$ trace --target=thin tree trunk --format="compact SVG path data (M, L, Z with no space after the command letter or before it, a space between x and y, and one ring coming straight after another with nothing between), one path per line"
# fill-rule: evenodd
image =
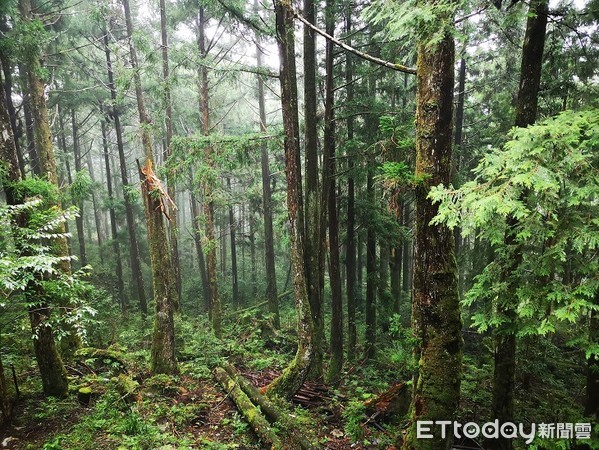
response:
M419 362L419 370L415 380L411 408L411 424L403 445L403 449L449 449L451 442L449 432L444 438L437 432L432 439L418 439L416 431L418 420L454 420L460 397L462 346L460 309L457 282L457 272L452 232L444 225L431 225L431 220L438 214L438 207L427 198L430 187L450 182L452 143L452 122L455 52L452 31L445 31L439 42L432 46L428 44L429 36L423 36L418 43L417 56L416 162L416 177L426 177L426 182L419 184L415 189L416 207L416 241L414 253L414 294L412 310L413 329L418 340L417 355ZM453 22L452 14L437 17L439 30L449 30Z
M304 226L299 139L299 128L294 41L294 14L289 4L279 0L275 0L276 30L280 61L281 98L285 138L284 143L287 186L287 200L289 223L289 232L291 244L291 257L293 269L293 279L297 320L298 347L295 357L283 373L268 386L267 393L289 398L300 388L307 376L314 356L314 328L307 287L304 251Z
M173 313L177 304L176 284L173 275L171 254L168 247L167 234L162 211L167 200L160 190L160 183L152 173L153 161L153 150L148 127L150 123L146 110L143 96L137 56L135 47L132 40L133 32L129 0L123 0L131 61L140 124L142 144L144 149L146 164L142 171L144 178L142 185L142 192L146 208L146 214L148 241L150 250L155 310L154 327L151 352L151 369L153 373L164 373L171 374L177 372L177 363L175 355L175 342Z
M332 310L330 343L331 351L331 358L327 378L329 382L335 383L339 381L343 365L343 342L344 338L343 321L343 303L340 271L339 226L337 209L336 174L334 96L334 49L332 41L326 40L326 64L324 131L324 156L323 179L328 178L327 189L329 248L329 272L331 291L331 306ZM329 35L333 36L335 26L334 17L335 0L326 0L326 30Z
M232 295L233 305L238 307L240 304L238 280L237 256L236 235L236 231L237 227L235 219L233 206L230 202L228 209L228 221L230 236L231 258L232 282ZM227 177L227 188L232 197L232 191L230 177Z
M201 232L198 224L199 212L199 206L192 193L190 200L192 219L192 229L198 263L202 285L202 290L203 294L205 311L210 312L211 308L211 290L206 269L206 264L200 234Z
M114 125L118 148L122 188L124 198L127 228L129 241L130 263L132 274L134 281L133 285L134 297L138 299L142 317L145 321L148 312L147 307L147 301L145 291L139 250L136 232L136 224L134 218L132 200L129 191L129 182L122 133L122 128L120 122L120 115L117 103L117 92L115 84L108 38L108 33L104 32L103 40L107 67L108 85L110 92L113 105L107 113L110 118L114 121Z
M165 0L160 0L161 44L163 80L164 85L163 96L165 111L165 142L166 150L164 154L165 161L171 154L171 142L173 134L172 115L172 110L168 48L167 20ZM178 225L178 213L176 208L169 208L169 213L171 220L169 226L169 233L173 273L175 281L176 297L175 311L180 309L182 283L178 243L178 236L179 232ZM169 196L175 200L175 182L171 176L167 174L167 191Z
M79 210L79 215L76 219L76 224L80 258L80 263L82 267L86 266L88 262L85 242L84 227L83 221L84 219L84 201L80 199L75 202ZM73 145L73 153L76 173L78 173L82 170L81 163L81 153L79 143L79 136L75 110L71 109L71 121Z
M208 182L202 182L203 198L203 205L205 218L206 234L206 238L209 244L209 248L206 256L207 270L207 275L210 288L210 312L213 330L217 337L221 337L221 322L222 316L220 299L218 294L217 273L217 253L218 247L215 234L215 224L213 190L213 186ZM205 64L200 64L199 71L200 104L201 120L201 129L203 135L208 135L210 131L209 98L208 69ZM204 14L204 8L200 5L198 17L198 49L202 60L206 59L207 55L205 33L206 20ZM212 146L206 146L204 153L205 163L209 166L214 167L212 150Z
M101 263L104 264L104 244L105 236L103 227L104 221L102 215L101 207L97 197L96 190L92 188L91 194L94 213L94 218L98 248ZM87 164L90 177L93 183L95 183L94 169L91 149L87 153Z
M303 41L304 45L304 118L305 176L305 230L304 253L308 292L315 330L315 352L310 373L310 378L318 378L322 376L323 368L324 322L321 283L321 276L324 272L323 262L324 240L320 238L324 223L322 220L323 210L326 206L326 193L319 193L318 161L318 140L316 116L317 104L315 33L310 27L304 25ZM316 17L314 0L304 0L304 6L303 15L310 23L315 24Z
M104 159L106 174L106 181L109 203L109 211L111 231L112 249L114 253L114 260L116 268L117 282L117 290L119 302L122 311L126 312L129 307L128 299L125 295L124 291L123 272L120 249L120 245L118 239L117 223L114 205L114 196L113 192L111 170L107 132L106 121L102 119L101 124L102 142L104 154Z
M272 200L267 143L263 143L261 149L262 202L264 221L265 257L266 278L267 286L266 291L266 295L268 302L268 311L273 317L274 325L276 329L280 328L280 318L278 300L276 275L275 256L273 234ZM260 132L266 133L266 116L264 86L264 79L258 74L258 100L260 124ZM258 69L263 68L262 57L262 51L259 40L256 46L256 56ZM257 8L257 1L254 7Z
M366 325L365 334L365 358L373 358L376 353L376 301L377 279L376 256L376 236L373 224L369 223L367 227L366 258L366 274L367 278L366 283L365 321ZM373 179L374 171L373 165L375 161L370 161L368 166L367 181L367 189L366 194L369 205L375 205L376 201L374 183Z

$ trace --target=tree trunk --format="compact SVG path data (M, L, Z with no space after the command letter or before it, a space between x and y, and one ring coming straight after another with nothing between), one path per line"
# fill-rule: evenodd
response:
M211 308L211 290L206 269L206 264L201 240L200 229L198 224L199 212L199 207L197 201L191 193L190 200L192 219L192 229L198 263L202 285L204 304L205 311L210 312Z
M266 292L269 313L273 315L275 328L280 328L280 319L277 290L275 257L273 233L272 200L267 143L263 143L261 147L261 164L262 186L262 203L264 218L265 262L267 287ZM264 82L262 77L258 75L258 97L260 124L260 131L266 133L266 116L264 86ZM263 67L262 60L262 50L258 41L256 51L257 65L259 69Z
M85 243L84 226L83 222L84 218L84 201L80 199L75 202L79 210L79 215L76 219L77 236L78 240L80 260L81 267L88 265L86 247ZM73 153L76 173L78 173L82 170L81 163L81 153L79 143L78 125L77 124L75 111L71 108L71 121L73 144Z
M305 228L304 253L308 293L315 331L315 352L310 373L310 378L318 378L322 376L323 364L324 325L322 292L320 279L323 272L323 236L321 238L323 209L326 205L326 193L322 199L319 191L318 160L317 103L315 36L314 31L304 24L303 40L304 44L304 135L305 157ZM316 17L314 0L304 0L304 6L303 15L310 23L315 24Z
M329 382L335 383L339 381L343 365L343 342L344 338L343 321L343 303L340 270L340 259L339 226L337 209L336 174L336 155L334 103L334 47L332 41L326 40L326 65L324 131L324 156L323 179L328 179L327 188L328 226L329 240L329 274L331 290L331 306L332 310L330 343L331 351L331 358L327 378ZM334 15L335 0L326 0L326 30L329 35L333 36L335 26Z
M267 391L272 394L290 398L302 385L309 371L314 354L314 328L307 288L304 252L304 221L302 195L298 108L295 61L293 12L289 4L279 0L275 0L276 30L280 61L281 100L283 116L286 177L287 181L287 200L294 290L297 320L298 348L294 359L281 375L269 385Z
M495 333L495 351L494 378L492 404L493 418L502 423L513 420L514 414L514 396L517 342L514 327L518 319L516 310L518 301L514 294L517 290L516 281L510 275L521 262L521 254L516 243L516 235L519 221L510 216L504 241L505 247L512 248L511 259L502 276L507 284L506 292L508 297L503 304L499 305L498 312L507 319L506 326L498 328ZM533 0L530 5L523 47L519 88L516 107L515 126L524 127L535 123L536 117L548 12L548 0ZM497 450L511 450L513 446L512 439L500 438L489 442L492 447Z
M123 0L131 61L139 118L142 143L144 149L146 162L145 168L140 171L143 173L142 192L146 209L148 240L150 250L155 310L154 327L151 352L151 369L153 373L164 373L171 374L177 372L177 364L175 356L175 343L173 314L177 304L177 295L175 281L173 277L171 254L168 247L167 232L163 218L163 211L167 199L161 189L160 182L153 173L153 151L149 129L150 121L146 112L142 90L138 61L136 51L132 41L133 29L129 4L129 0Z
M403 445L403 449L449 449L452 438L447 434L444 439L437 432L432 439L418 440L416 433L417 421L428 420L453 420L459 404L462 350L460 307L457 286L457 271L452 233L446 226L430 224L438 212L438 206L431 203L427 196L431 186L450 183L452 143L452 121L455 53L453 36L449 30L453 23L453 15L447 14L437 18L438 27L435 31L447 30L435 45L428 44L429 36L423 36L418 44L417 57L416 161L416 176L426 180L416 187L415 241L414 260L414 294L412 312L413 328L418 341L419 370L415 381L411 409L411 425Z
M209 182L202 182L203 198L203 205L206 224L206 239L209 244L209 248L206 257L208 282L210 287L210 315L214 332L217 337L221 337L221 322L222 316L220 299L218 294L217 275L217 252L218 248L215 233L214 201L212 192L213 188ZM199 68L200 107L201 117L201 129L203 135L208 135L210 130L208 69L205 64L201 64ZM204 14L204 8L200 5L198 17L198 48L203 61L207 56L205 37L205 32L206 20ZM211 145L205 147L204 152L205 164L212 167L214 165Z
M165 0L160 0L161 45L163 78L164 87L163 92L163 97L165 112L165 142L166 150L164 154L165 161L171 154L171 141L173 133L172 116L172 110L169 63L168 48L167 20ZM176 298L175 311L180 309L182 283L178 242L178 236L179 232L178 227L178 213L176 208L169 208L170 223L168 223L173 273L177 299ZM174 201L176 192L175 183L171 176L167 174L167 193Z
M93 211L94 209L94 221L96 230L97 244L101 263L104 263L104 244L105 236L103 226L104 222L100 203L98 200L96 191L93 188L91 192ZM92 155L91 148L87 153L87 163L88 169L92 183L95 183L95 178Z
M377 279L376 256L376 236L373 223L369 223L367 227L366 258L366 285L365 320L366 327L365 330L365 358L374 358L376 351L376 301ZM368 162L367 185L367 190L366 192L368 204L374 207L376 201L374 183L373 179L374 173L373 160Z
M30 325L35 336L33 343L36 358L42 381L43 390L46 395L64 398L68 392L68 381L65 368L57 349L53 334L53 329L48 323L51 311L45 304L39 292L31 292L34 288L34 282L29 282L26 290L28 303L33 304L29 308ZM19 166L15 143L9 119L4 91L0 88L0 159L8 164L6 176L12 184L21 181L23 175ZM55 165L52 173L53 149L44 148L44 158L52 157L51 162L46 159L42 161L49 179L56 176ZM0 400L3 411L7 416L10 410L5 392L6 384L1 373L0 378ZM4 187L6 192L7 204L16 205L17 201L10 185ZM23 1L20 4L22 17L27 20L31 8L30 4ZM38 131L38 133L49 133L49 125L46 121L47 130ZM38 111L37 116L42 118L43 112ZM22 243L17 241L20 253ZM19 227L22 224L14 224ZM0 83L2 77L0 72Z
M117 103L117 93L115 84L108 38L108 34L105 30L103 40L106 60L108 81L108 87L110 91L112 104L110 109L107 113L110 118L114 121L114 125L119 156L121 178L125 207L127 228L129 241L130 263L132 274L134 281L133 285L134 297L138 299L143 321L146 318L148 311L140 258L139 250L136 232L136 224L134 219L132 199L129 193L129 184L125 154L120 119L119 105Z
M234 214L233 204L230 202L228 209L228 221L230 236L231 258L232 282L232 300L234 306L239 307L241 302L240 303L238 278L237 257L236 234L237 225ZM232 191L230 177L227 177L227 188L232 198L234 193Z
M110 207L109 211L111 231L112 249L114 253L114 260L116 268L117 282L117 292L121 311L125 312L129 309L128 299L124 293L123 271L121 259L120 246L118 239L117 223L114 205L114 197L112 184L112 180L107 133L106 121L102 119L101 124L102 141L104 153L104 159L106 174L106 182Z

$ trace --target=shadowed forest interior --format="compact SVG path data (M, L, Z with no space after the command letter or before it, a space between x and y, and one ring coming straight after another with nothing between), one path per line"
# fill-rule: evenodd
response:
M0 448L20 450L167 449L566 449L599 449L599 0L575 0L346 0L249 2L231 0L1 0L0 13Z

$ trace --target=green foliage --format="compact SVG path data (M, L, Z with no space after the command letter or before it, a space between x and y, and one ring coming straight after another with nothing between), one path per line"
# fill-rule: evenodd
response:
M344 428L347 435L349 435L352 441L360 441L364 436L364 429L362 424L365 417L366 408L363 401L358 400L356 401L352 400L347 405L342 414L345 424Z
M87 170L82 170L76 173L72 183L69 188L69 191L72 199L76 202L82 201L88 199L90 196L93 183L90 175Z
M433 222L446 224L451 228L461 224L463 236L475 235L491 243L496 255L495 260L485 268L466 297L465 306L480 302L486 306L473 317L474 324L480 331L503 324L507 321L490 306L503 302L508 284L504 275L508 269L517 289L515 293L519 301L517 312L521 322L518 327L520 335L552 333L560 322L575 322L597 307L593 299L599 286L596 250L599 246L599 189L598 180L599 109L578 112L566 111L555 117L524 129L514 128L510 134L511 139L501 150L497 149L486 155L474 171L476 179L456 189L439 186L432 189L429 197L439 204L439 213ZM505 245L504 235L509 231L514 236L515 245ZM521 252L521 263L514 267L515 251ZM564 281L566 271L575 274L570 282ZM513 230L509 221L516 221Z

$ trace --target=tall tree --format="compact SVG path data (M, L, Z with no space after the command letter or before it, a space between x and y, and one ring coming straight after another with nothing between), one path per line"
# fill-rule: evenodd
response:
M32 340L36 359L42 381L42 387L45 394L61 398L66 396L68 392L68 382L66 370L56 345L53 328L49 322L52 310L43 295L35 291L35 286L31 286L33 279L27 293L27 302L29 306L29 315L31 330L34 336ZM6 105L4 90L0 88L0 159L7 164L6 176L9 182L4 186L6 193L7 203L13 205L20 202L11 186L22 180L22 175L19 165L14 139ZM43 157L41 164L49 182L55 185L57 180L51 139L40 140L44 137L50 137L49 122L36 123L36 127L42 127L36 133L41 149L40 153ZM34 115L39 119L48 118L43 93L43 81L36 76L40 72L28 73L29 78L35 78L34 87L42 90L32 92L37 110ZM31 20L31 5L28 0L22 0L19 4L22 19L28 24ZM33 54L27 64L28 70L40 69L38 54ZM64 240L60 239L58 245L52 250L56 256L67 256L64 252ZM3 412L8 412L6 398L2 396L3 403L2 408ZM18 249L22 255L26 257L27 249L26 247ZM71 269L63 264L61 270ZM2 75L0 70L0 84L2 81ZM19 247L24 243L16 242Z
M79 210L79 215L76 219L77 236L79 245L81 267L87 265L87 254L85 242L84 227L84 203L83 198L79 198L75 201ZM82 169L81 160L81 153L79 137L79 126L78 124L75 110L71 109L72 145L76 173L80 173Z
M416 431L417 421L428 420L453 420L458 406L460 391L462 345L460 309L457 281L457 272L452 232L445 225L432 225L431 220L437 215L438 207L427 198L430 187L450 183L455 46L452 32L454 18L450 8L441 8L434 21L421 30L417 47L416 152L416 178L423 180L416 186L415 205L414 293L412 311L413 328L418 340L417 353L419 368L414 385L411 407L411 425L403 445L403 449L442 449L450 447L451 440L449 434L443 438L438 432L432 439L417 439ZM423 3L424 8L435 8L438 2L433 0Z
M335 151L336 147L335 136L334 93L334 46L332 40L327 40L325 62L326 68L324 130L324 150L323 179L328 179L327 186L327 197L329 245L329 272L331 291L331 306L332 310L330 343L331 351L331 358L327 377L330 382L338 383L343 365L343 311L342 284L340 271L339 226L337 207L336 177L337 165ZM333 37L335 25L335 0L326 0L326 32Z
M231 201L228 208L228 222L230 238L231 256L232 289L232 300L234 305L239 306L240 301L238 277L237 258L236 232L237 228L232 200L233 196L233 192L231 186L231 181L230 177L227 177L227 188L231 196Z
M290 397L300 388L308 374L314 355L314 328L308 295L304 251L304 207L302 196L298 104L296 77L293 12L290 4L280 0L275 0L276 32L280 63L280 78L284 133L285 165L287 184L287 201L291 247L291 260L293 271L294 294L297 318L298 347L294 359L278 378L273 381L267 389L267 393L286 397Z
M166 4L165 0L160 0L160 17L161 39L162 73L164 86L163 91L163 98L165 110L165 143L166 151L164 157L165 161L170 155L171 151L170 145L173 134L171 91L171 83L169 65L169 49L167 27L167 23ZM174 208L169 211L170 218L169 233L173 273L175 281L177 298L175 309L180 309L181 291L182 284L178 243L178 210ZM167 176L167 187L169 196L174 200L176 190L173 178Z
M269 163L268 149L265 141L261 147L261 167L262 189L262 204L264 219L264 244L266 277L267 285L266 292L269 313L273 315L274 319L274 324L276 328L280 328L280 319L277 290L273 227L272 196ZM260 131L266 133L266 109L265 104L264 81L262 76L258 75L258 103L259 109ZM258 70L263 67L262 59L263 53L259 40L257 40L256 49L256 54Z
M148 238L150 250L155 309L154 327L151 354L151 368L153 373L164 373L171 374L177 372L177 363L175 355L174 310L177 303L176 283L173 277L172 260L168 245L167 232L164 220L167 199L172 201L153 172L153 151L149 129L150 123L146 110L139 71L139 66L136 49L133 43L133 28L129 0L123 0L126 25L129 42L129 47L140 126L141 138L146 160L145 168L139 169L143 175L142 192L146 209L146 215Z
M498 306L499 312L507 318L506 326L498 328L495 333L494 378L492 404L493 418L498 419L501 423L513 420L514 408L514 395L516 360L516 336L515 325L517 321L517 309L518 301L516 295L517 287L515 278L510 276L521 263L521 250L517 244L518 218L509 217L504 243L509 253L509 262L505 265L503 278L508 284L506 291L508 298ZM526 127L536 122L539 89L540 83L548 13L548 0L534 0L530 5L523 45L519 87L517 96L515 124L518 127ZM495 449L508 450L513 448L512 440L501 437L490 442Z
M107 116L113 120L115 132L116 136L122 187L125 206L126 219L129 242L130 264L134 281L134 296L139 302L141 314L144 319L147 315L147 301L145 292L143 276L141 268L141 263L134 216L133 203L129 189L129 181L120 116L120 109L117 103L117 90L115 85L108 31L104 29L103 40L107 72L108 84L112 104L107 112ZM128 306L126 303L122 306Z
M216 336L221 337L221 304L218 291L217 274L217 254L218 246L216 242L215 223L215 207L212 180L203 180L202 184L203 204L205 220L205 228L206 238L209 244L206 256L206 269L210 291L210 311L212 326ZM198 68L199 84L199 106L201 114L201 131L203 135L208 135L210 131L209 91L208 68L205 62L208 54L206 43L205 30L207 21L204 8L200 6L197 19L198 34L197 39L198 50L202 61ZM204 150L204 163L209 167L214 167L213 149L211 145L207 145Z
M313 379L322 376L323 366L324 322L321 280L323 276L323 240L321 235L323 231L323 209L326 204L326 194L319 191L317 107L316 64L316 40L314 30L304 23L303 39L304 91L304 131L305 177L305 220L304 255L309 298L315 330L315 352L310 375ZM304 8L303 13L306 20L312 24L316 23L315 0L304 0Z

